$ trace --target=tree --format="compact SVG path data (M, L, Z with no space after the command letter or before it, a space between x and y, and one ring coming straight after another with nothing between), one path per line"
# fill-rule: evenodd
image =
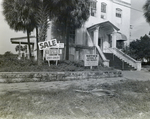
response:
M45 5L42 3L40 4L39 5L36 15L36 20L37 24L36 28L37 36L38 40L37 38L37 43L42 41L46 41L45 40L47 36L47 29L49 26L49 22L48 24L49 20L48 22L49 14L49 7L48 9L47 5ZM42 51L39 51L38 45L37 47L37 52L38 56L37 54L38 59L37 57L38 61L38 65L42 65Z
M144 16L145 16L147 22L150 23L150 0L147 0L143 7L144 12Z
M129 55L131 55L133 58L141 60L146 59L148 61L150 61L150 36L149 38L146 34L145 36L141 37L139 41L138 38L136 41L132 41L129 46L129 52L130 50Z
M89 0L64 0L66 1L62 0L57 0L57 2L54 2L55 9L52 9L53 13L55 13L55 17L54 22L56 23L53 23L57 26L55 28L56 32L57 30L61 32L61 34L65 35L66 43L66 60L69 60L69 32L71 28L72 28L76 29L81 27L84 22L88 19L89 15Z
M35 0L4 0L3 3L3 13L5 17L5 19L10 27L10 28L15 30L16 31L20 31L27 32L28 45L29 49L29 55L31 59L31 55L30 40L30 36L31 30L32 32L36 25L35 17L34 17L37 10L37 7L39 3L39 0L33 1Z

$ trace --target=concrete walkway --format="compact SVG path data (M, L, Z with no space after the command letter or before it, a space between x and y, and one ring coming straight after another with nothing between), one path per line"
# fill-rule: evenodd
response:
M61 81L45 82L32 82L16 83L0 83L0 94L6 94L4 93L14 91L25 92L43 90L47 91L50 90L62 90L73 86L82 88L83 89L90 85L98 85L103 83L107 83L112 84L116 82L118 82L124 80L130 79L131 80L136 80L145 81L150 80L150 72L146 71L123 71L123 77L114 78L110 78L94 79L77 80L67 81Z
M123 72L123 77L127 79L135 80L144 81L150 80L150 72L149 72L146 70L143 70L139 71L123 71L122 74Z

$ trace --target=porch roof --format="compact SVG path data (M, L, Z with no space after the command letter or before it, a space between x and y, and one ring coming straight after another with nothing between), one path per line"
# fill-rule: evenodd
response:
M98 27L101 29L104 29L102 30L113 32L114 30L114 29L118 31L121 30L109 21L107 21L105 22L99 23L91 26L86 29L89 30L93 30Z
M18 37L16 38L11 38L10 40L12 44L28 44L27 39L27 37ZM36 39L32 39L36 37L34 36L30 36L30 44L33 45L34 45L35 41L34 40Z

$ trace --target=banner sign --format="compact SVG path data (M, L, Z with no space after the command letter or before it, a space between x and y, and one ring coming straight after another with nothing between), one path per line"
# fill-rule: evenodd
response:
M84 62L84 66L98 66L98 63L99 57L96 53L95 55L93 54L86 54L85 57Z

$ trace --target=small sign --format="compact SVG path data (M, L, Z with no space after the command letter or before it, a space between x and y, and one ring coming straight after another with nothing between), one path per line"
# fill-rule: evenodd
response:
M45 50L45 54L47 54L53 55L60 54L58 55L62 54L62 49L53 49L49 48L51 49L47 49Z
M60 56L58 55L48 55L47 53L46 58L46 60L51 61L49 60L54 60L55 61L60 60Z
M64 48L64 43L58 43L59 48Z
M93 54L86 54L85 57L84 62L84 66L98 66L98 63L99 57L96 53L95 55Z

